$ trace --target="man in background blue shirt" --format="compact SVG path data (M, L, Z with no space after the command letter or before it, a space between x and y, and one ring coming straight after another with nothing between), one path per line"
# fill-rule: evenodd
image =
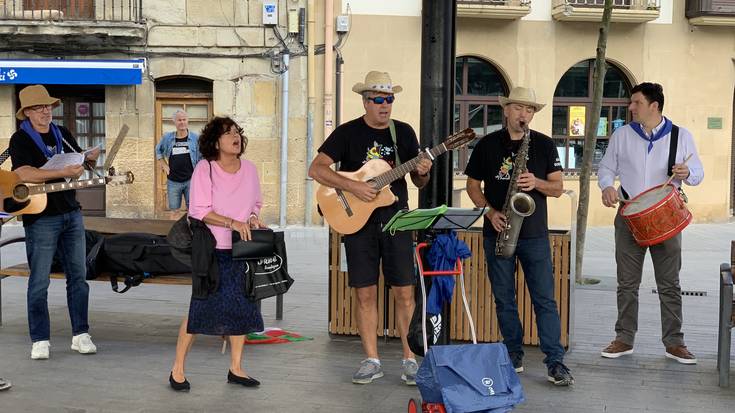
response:
M175 210L180 208L183 196L188 209L189 201L189 186L194 167L200 158L198 147L198 135L188 130L188 114L182 110L178 110L173 114L172 119L176 127L176 132L166 132L156 146L156 156L157 162L167 177L167 187L168 209Z

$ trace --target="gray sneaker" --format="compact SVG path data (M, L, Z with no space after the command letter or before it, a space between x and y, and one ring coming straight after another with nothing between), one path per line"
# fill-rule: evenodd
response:
M369 359L364 359L361 363L360 367L357 372L353 375L352 382L356 384L369 384L375 379L383 377L383 371L381 365Z
M418 368L418 365L415 359L404 359L402 362L402 368L403 374L402 372L401 378L407 385L411 385L416 386L416 376Z

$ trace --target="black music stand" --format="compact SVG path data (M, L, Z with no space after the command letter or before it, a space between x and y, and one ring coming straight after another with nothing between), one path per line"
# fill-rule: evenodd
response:
M488 207L480 208L453 208L442 205L438 207L429 209L402 210L396 213L383 228L383 231L388 231L392 233L396 231L419 230L427 230L433 232L440 230L468 229L480 218L486 213Z
M383 228L383 232L387 231L392 234L398 231L408 231L417 230L424 231L422 238L426 240L425 242L430 244L437 234L459 229L468 229L487 212L487 207L479 208L451 208L444 205L435 208L427 209L402 210L396 213ZM449 335L450 315L449 307L445 304L442 310L442 332L436 344L449 344L450 339ZM420 278L424 272L423 268L418 271ZM427 289L431 286L430 277L424 281L429 281ZM416 246L416 250L418 255L420 247ZM384 311L384 317L387 317L387 311ZM387 326L387 320L383 320Z

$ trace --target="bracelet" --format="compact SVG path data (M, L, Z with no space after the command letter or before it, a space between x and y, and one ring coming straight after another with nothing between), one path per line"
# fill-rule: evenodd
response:
M257 220L258 219L258 215L255 213L251 213L249 219L252 219L254 216Z

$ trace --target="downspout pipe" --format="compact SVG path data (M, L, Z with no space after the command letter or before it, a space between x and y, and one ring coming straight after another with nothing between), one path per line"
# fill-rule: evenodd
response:
M282 88L281 111L281 135L280 168L280 202L279 225L282 229L287 223L286 215L287 211L288 175L288 119L289 97L289 53L283 54L283 63L284 71L282 74Z
M315 49L315 28L316 24L315 19L316 12L314 0L309 0L307 7L307 103L307 129L306 158L305 163L306 167L305 176L305 197L304 206L305 210L304 217L304 225L309 226L313 224L312 220L313 212L313 179L308 176L308 171L310 164L314 157L314 117L316 109L315 82L316 75L314 47Z

